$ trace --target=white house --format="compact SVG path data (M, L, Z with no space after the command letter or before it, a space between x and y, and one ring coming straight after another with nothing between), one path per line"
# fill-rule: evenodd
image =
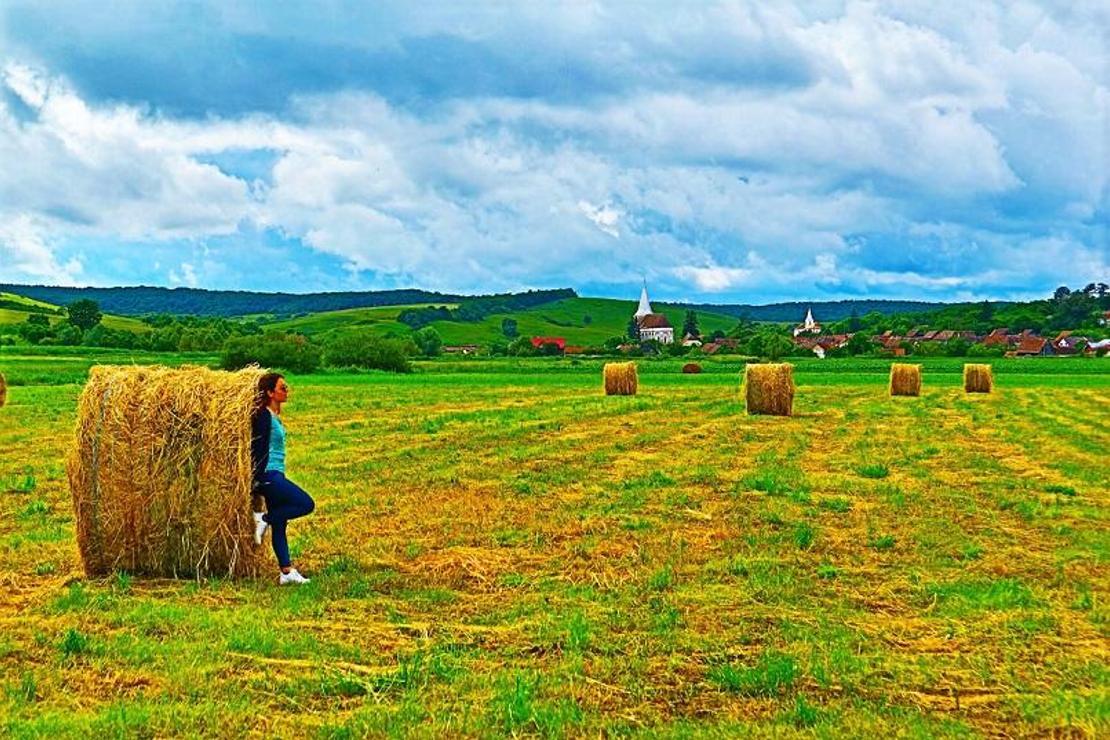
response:
M649 301L645 282L642 290L638 308L634 316L638 326L641 341L654 340L664 344L670 344L674 342L674 329L665 315L653 312Z

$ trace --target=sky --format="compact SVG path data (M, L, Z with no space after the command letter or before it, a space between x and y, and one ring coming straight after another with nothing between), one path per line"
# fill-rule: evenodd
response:
M636 298L643 280L657 299L719 303L880 298L954 300L1045 298L1057 286L1110 281L1110 6L1102 2L707 2L134 2L0 1L0 282L102 286L151 285L298 292L416 288L470 294L572 286L583 295Z

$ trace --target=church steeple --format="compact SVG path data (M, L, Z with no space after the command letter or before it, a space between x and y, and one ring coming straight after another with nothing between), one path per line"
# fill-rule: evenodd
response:
M649 300L645 280L643 285L638 308L634 316L638 319L649 314L653 313Z

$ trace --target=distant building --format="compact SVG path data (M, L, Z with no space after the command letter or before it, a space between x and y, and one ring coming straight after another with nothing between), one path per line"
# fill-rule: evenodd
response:
M533 347L537 349L541 349L546 345L554 345L561 351L565 351L566 347L566 339L562 337L533 336L530 341Z
M473 344L465 344L463 345L445 345L442 347L442 351L447 354L459 354L468 355L476 353L479 349L479 345Z
M653 312L649 301L645 282L642 290L638 308L634 315L638 328L641 341L654 340L662 344L670 344L674 342L674 329L665 315Z
M1046 356L1052 354L1052 346L1046 339L1036 337L1029 336L1022 338L1015 350L1015 356Z
M795 337L805 333L816 334L820 334L821 330L821 325L814 319L811 308L807 310L807 313L803 323L794 328L793 333Z

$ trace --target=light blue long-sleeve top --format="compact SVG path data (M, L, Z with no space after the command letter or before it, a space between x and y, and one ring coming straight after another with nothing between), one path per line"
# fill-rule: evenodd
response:
M266 471L285 472L285 445L286 433L283 425L279 417L271 411L272 420L269 449Z

